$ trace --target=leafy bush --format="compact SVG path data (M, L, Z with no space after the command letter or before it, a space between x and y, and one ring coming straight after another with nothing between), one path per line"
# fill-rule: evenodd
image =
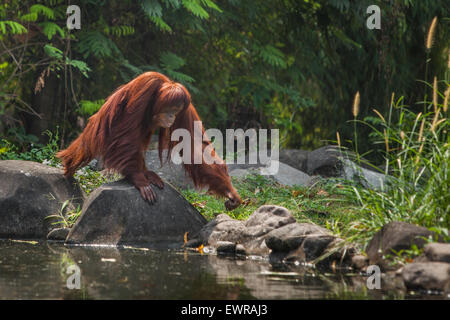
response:
M57 130L55 134L48 130L44 132L49 138L49 142L45 145L34 142L38 139L33 136L23 136L18 143L12 143L11 141L4 139L0 140L0 160L22 160L33 161L55 166L59 163L59 160L54 156L59 149L59 135ZM20 137L20 135L16 135L16 137Z

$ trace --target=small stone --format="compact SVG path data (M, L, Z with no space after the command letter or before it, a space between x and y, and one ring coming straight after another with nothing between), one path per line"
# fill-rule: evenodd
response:
M368 265L369 260L368 257L367 257L363 255L356 255L352 257L351 264L354 269L359 270L363 269L364 267Z
M237 244L235 250L236 250L236 254L239 255L247 255L247 253L245 247L241 244Z
M216 246L217 254L221 254L225 255L232 254L234 255L236 252L236 244L232 242L226 241L218 241L217 243L216 241Z
M428 243L424 248L424 253L428 260L430 261L445 262L450 263L450 243Z

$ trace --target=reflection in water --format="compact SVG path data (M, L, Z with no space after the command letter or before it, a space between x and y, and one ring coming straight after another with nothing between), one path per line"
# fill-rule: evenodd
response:
M365 286L365 279L358 276L330 275L322 274L310 268L301 268L289 269L285 266L275 266L264 260L253 259L239 260L176 250L165 250L130 248L65 246L61 244L43 242L38 244L20 242L0 241L0 299L321 299L325 298L338 299L366 299L403 298L403 293L394 291L384 292L377 290L368 290ZM66 273L68 266L77 264L81 272L81 289L67 289L67 280L70 275Z

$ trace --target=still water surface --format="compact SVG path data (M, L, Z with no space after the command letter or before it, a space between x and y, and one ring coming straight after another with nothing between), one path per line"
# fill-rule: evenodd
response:
M400 291L369 290L366 286L366 278L357 275L329 274L319 272L311 268L301 267L292 268L281 265L272 265L267 261L259 259L235 259L178 250L166 250L106 247L69 247L62 244L45 242L39 243L8 241L4 240L0 242L0 299L380 299L429 298L418 294L412 296ZM68 289L67 284L70 274L66 273L70 265L78 265L80 272L80 289ZM76 281L71 281L72 285L76 285Z

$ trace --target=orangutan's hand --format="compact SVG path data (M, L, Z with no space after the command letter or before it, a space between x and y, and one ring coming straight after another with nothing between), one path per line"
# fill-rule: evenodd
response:
M145 172L145 175L147 179L148 179L150 183L155 185L159 188L162 189L164 188L164 184L163 180L154 172L149 170Z

